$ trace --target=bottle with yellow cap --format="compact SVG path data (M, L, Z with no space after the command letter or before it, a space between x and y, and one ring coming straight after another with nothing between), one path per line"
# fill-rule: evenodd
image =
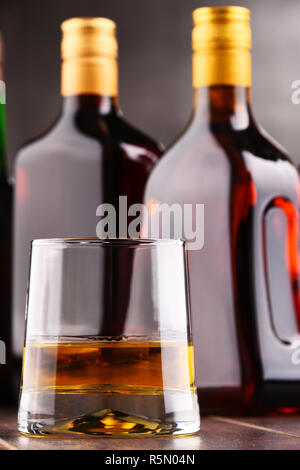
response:
M251 66L250 50L251 46L250 11L242 7L207 7L194 10L193 51L194 106L191 120L185 132L167 152L152 172L146 190L146 202L192 204L195 215L195 204L204 204L204 244L201 250L184 234L188 243L193 337L195 349L196 379L201 409L220 411L227 413L241 410L296 409L300 407L300 325L298 238L298 212L299 178L295 167L285 152L258 127L252 115L250 104ZM203 227L195 227L199 234Z
M127 123L123 118L118 106L118 78L116 24L107 18L72 18L62 23L62 75L61 80L62 110L58 119L49 131L21 149L17 156L15 170L14 236L13 327L13 349L15 357L22 358L25 303L29 259L30 241L35 238L96 236L96 228L100 219L96 211L102 203L111 204L116 208L116 222L118 226L119 196L127 196L127 206L142 202L145 183L151 169L161 154L160 145ZM120 310L120 322L127 305L127 298L125 293L115 300L115 308ZM127 270L119 270L118 276L125 274L129 279L130 265L128 260ZM116 271L121 267L115 262Z

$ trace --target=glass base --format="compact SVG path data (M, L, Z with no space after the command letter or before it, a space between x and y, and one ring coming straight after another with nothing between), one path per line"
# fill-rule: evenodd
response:
M175 392L165 395L149 395L130 396L99 394L92 395L80 394L68 394L56 396L55 405L55 415L49 413L52 401L50 395L42 393L38 394L28 394L28 403L31 409L24 408L26 395L23 393L18 421L18 428L20 432L29 436L42 437L96 437L141 437L178 436L196 433L200 428L200 419L197 404L196 393Z
M61 420L53 424L48 424L46 420L40 420L36 422L27 421L23 423L19 421L18 431L31 436L42 437L52 436L79 437L92 437L96 436L103 437L155 437L160 436L194 434L200 429L200 423L177 423L169 424L151 420L144 417L131 415L113 410L102 410L95 413L78 417L77 418Z

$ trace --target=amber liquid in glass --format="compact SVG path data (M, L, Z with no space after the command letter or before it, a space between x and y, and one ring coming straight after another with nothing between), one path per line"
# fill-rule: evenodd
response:
M172 401L190 400L195 389L194 379L193 347L190 343L171 341L152 341L140 339L119 339L97 338L51 338L47 340L39 337L28 341L24 352L21 412L35 417L35 428L38 417L43 419L44 434L58 433L62 434L75 433L91 435L95 434L162 433L169 433L172 426L155 420L155 415L159 416L160 411L166 407L168 398ZM52 424L50 415L55 404L56 421ZM123 405L121 411L113 407L114 399ZM146 415L154 416L152 420L146 419ZM29 429L33 435L36 429ZM39 407L43 412L39 417ZM64 416L69 416L68 420L64 420Z

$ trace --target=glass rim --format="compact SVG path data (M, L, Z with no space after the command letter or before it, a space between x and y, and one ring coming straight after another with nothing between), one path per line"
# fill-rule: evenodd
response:
M167 239L145 238L113 238L83 237L64 237L60 238L35 239L31 241L31 246L70 246L123 246L153 246L170 245L185 246L185 242L181 239Z

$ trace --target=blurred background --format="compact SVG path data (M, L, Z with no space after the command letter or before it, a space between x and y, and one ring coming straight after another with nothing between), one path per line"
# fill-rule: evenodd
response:
M192 104L192 79L191 46L192 12L196 7L218 5L238 5L250 7L252 14L253 48L253 106L256 117L269 133L285 147L296 162L300 164L300 106L291 103L291 82L300 78L300 0L262 0L240 1L157 0L0 0L0 25L5 45L5 77L7 88L8 151L11 163L18 147L47 127L56 116L60 107L60 24L64 19L74 16L105 16L117 21L119 45L120 95L121 105L127 119L149 134L167 145L180 133L190 116Z

